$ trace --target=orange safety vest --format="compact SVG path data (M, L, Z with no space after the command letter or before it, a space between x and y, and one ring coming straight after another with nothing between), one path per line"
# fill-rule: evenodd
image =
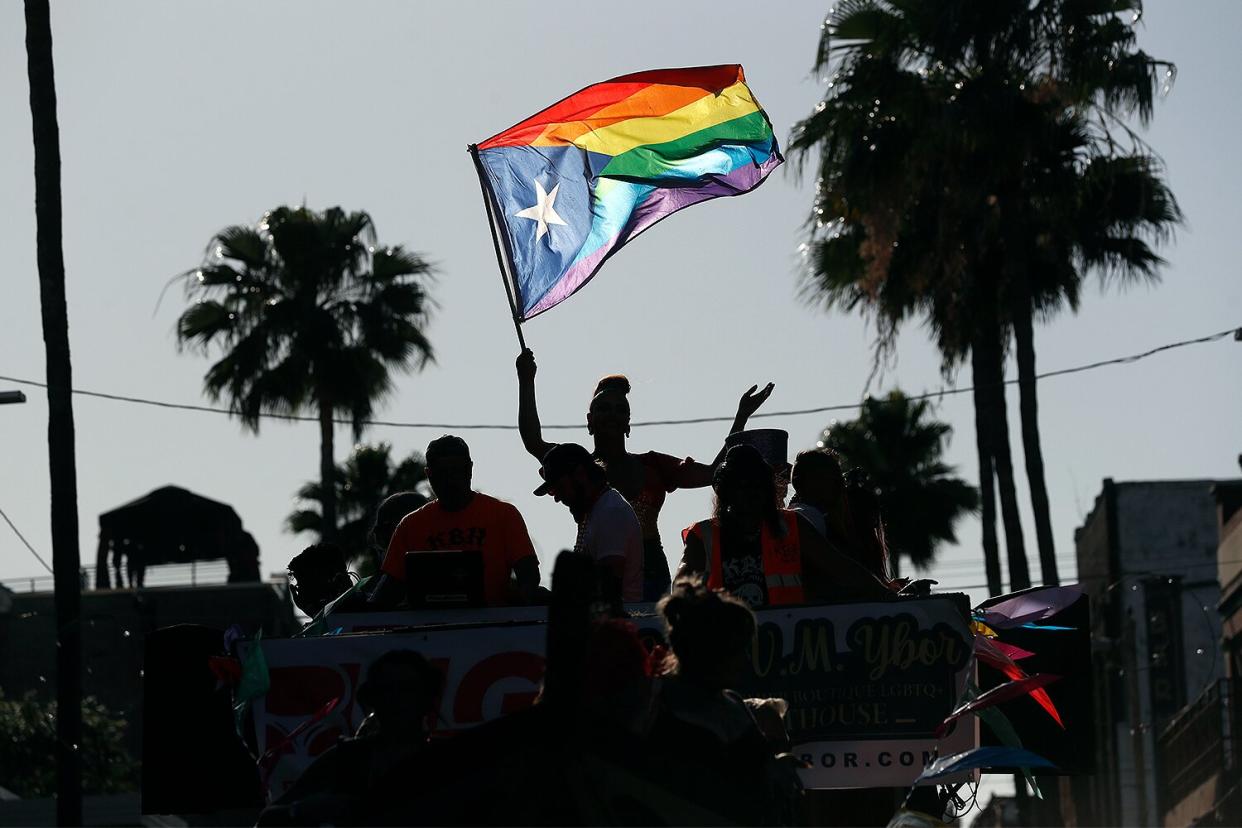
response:
M784 537L775 537L766 524L762 528L760 541L762 566L765 574L769 605L774 606L806 603L802 582L802 566L797 516L794 512L781 509L781 516L787 527ZM721 532L718 518L696 522L682 532L683 543L689 535L693 535L702 543L707 559L707 586L712 589L724 589L721 560Z

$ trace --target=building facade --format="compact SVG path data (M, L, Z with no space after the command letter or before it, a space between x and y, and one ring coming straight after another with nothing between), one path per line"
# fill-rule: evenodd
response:
M1219 526L1215 480L1140 481L1118 482L1107 478L1090 514L1075 535L1079 578L1091 599L1096 761L1094 774L1062 780L1062 812L1068 824L1161 826L1170 805L1166 780L1170 769L1160 736L1187 705L1209 693L1224 673L1218 605L1221 595L1217 569Z
M1224 675L1197 698L1191 701L1159 735L1161 754L1165 761L1161 782L1164 796L1164 825L1242 825L1242 762L1239 754L1242 719L1239 689L1242 684L1242 481L1218 483L1214 488L1219 536L1217 571L1222 593L1218 609L1222 624L1221 647Z

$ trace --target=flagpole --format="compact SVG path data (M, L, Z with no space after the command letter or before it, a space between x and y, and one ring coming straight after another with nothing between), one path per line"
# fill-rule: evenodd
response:
M522 351L527 350L521 326L522 319L518 311L514 294L515 288L511 278L512 269L506 249L502 247L497 229L498 219L493 197L479 155L477 145L469 144L468 150L474 162L479 179L487 213L498 265L511 311L517 337Z

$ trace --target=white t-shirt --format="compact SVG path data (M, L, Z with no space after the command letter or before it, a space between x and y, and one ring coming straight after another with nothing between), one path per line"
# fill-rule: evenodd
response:
M642 601L643 585L643 550L640 524L630 504L614 489L608 487L598 499L585 519L580 523L574 551L588 555L598 562L611 557L623 556L622 600L626 602Z

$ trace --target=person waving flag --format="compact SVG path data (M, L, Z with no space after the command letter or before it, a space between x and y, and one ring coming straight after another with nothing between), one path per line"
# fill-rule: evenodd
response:
M675 211L715 197L739 195L755 188L783 161L769 119L746 84L741 65L647 71L624 76L587 87L506 130L469 148L478 170L516 324L531 318L567 299L595 275L605 260L632 238Z

